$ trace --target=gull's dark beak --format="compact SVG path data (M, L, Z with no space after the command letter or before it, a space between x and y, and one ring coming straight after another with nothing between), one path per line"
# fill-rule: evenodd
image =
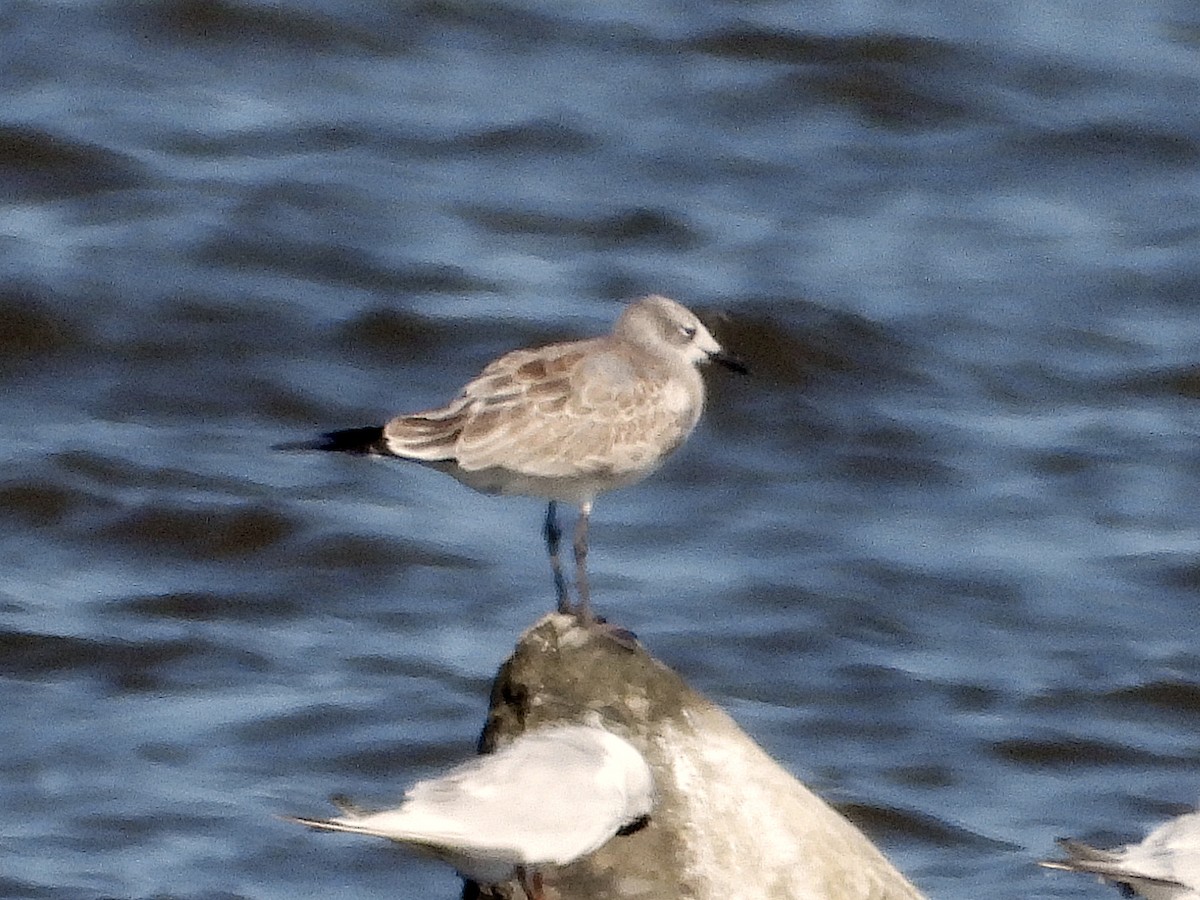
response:
M715 353L709 355L709 360L740 374L745 375L749 375L749 369L737 356L721 350Z

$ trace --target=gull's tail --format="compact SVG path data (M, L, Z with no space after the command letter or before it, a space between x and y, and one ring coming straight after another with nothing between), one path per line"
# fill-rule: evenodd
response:
M361 454L386 454L390 453L385 441L383 426L366 426L329 432L310 440L283 443L274 445L272 449L289 451L302 450L312 450Z
M275 445L273 449L286 450L312 450L400 457L434 465L455 460L458 440L469 419L469 414L465 409L468 401L461 398L446 407L422 413L395 417L384 426L369 426L328 432L314 439Z

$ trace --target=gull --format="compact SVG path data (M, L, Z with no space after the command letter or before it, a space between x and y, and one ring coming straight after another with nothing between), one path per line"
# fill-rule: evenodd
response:
M1172 819L1152 830L1142 842L1108 850L1098 849L1077 841L1061 838L1057 842L1069 858L1062 860L1043 860L1038 863L1044 867L1070 871L1092 873L1120 887L1126 896L1140 895L1148 900L1200 900L1200 812L1191 812Z
M377 836L406 845L451 864L464 878L482 885L499 885L516 877L530 900L543 900L543 868L565 865L594 852L618 834L630 834L648 823L654 800L653 775L642 754L626 740L599 727L572 724L547 726L525 733L493 753L469 761L409 788L400 807L367 813L337 799L343 815L329 819L294 817L283 818L315 829Z
M587 574L588 524L594 501L600 493L638 482L657 469L692 433L704 408L705 388L697 366L712 361L744 374L746 366L723 349L694 313L670 298L653 294L627 305L608 336L509 352L490 363L444 407L395 417L385 424L330 432L313 441L280 445L281 449L312 449L398 457L426 464L481 492L539 497L549 501L543 528L560 612L574 612L583 622L593 622ZM559 558L560 532L556 503L575 503L579 509L573 544L578 604L572 609Z

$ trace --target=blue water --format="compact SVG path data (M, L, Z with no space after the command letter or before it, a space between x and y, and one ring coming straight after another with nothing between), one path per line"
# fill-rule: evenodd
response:
M457 896L451 871L382 845L310 834L272 817L321 811L333 791L377 804L473 750L495 668L554 598L539 535L539 501L478 496L435 472L379 461L271 453L271 443L437 404L505 349L606 331L626 298L658 290L704 312L720 338L755 368L749 380L712 372L707 418L679 456L644 484L600 498L593 518L591 567L596 605L726 709L786 767L861 824L926 894L951 900L1113 896L1091 881L1034 867L1060 834L1123 842L1200 799L1200 115L1200 10L1187 3L669 3L431 2L399 4L81 1L0 6L0 671L5 739L0 744L0 895L25 898L234 898Z

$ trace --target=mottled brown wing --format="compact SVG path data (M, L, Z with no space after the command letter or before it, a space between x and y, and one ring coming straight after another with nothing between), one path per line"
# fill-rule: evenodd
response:
M615 474L647 468L684 438L689 427L678 413L666 410L660 402L664 384L649 371L639 370L628 356L600 340L550 346L536 351L517 351L499 359L463 390L468 412L458 436L456 459L464 470L503 468L538 477L572 477Z
M529 373L517 374L527 362L548 353L564 367L578 355L570 352L580 344L560 344L538 350L520 350L511 352L493 361L475 378L467 383L454 399L444 407L396 417L385 425L384 437L390 451L399 456L426 461L457 461L462 431L478 416L522 402Z

